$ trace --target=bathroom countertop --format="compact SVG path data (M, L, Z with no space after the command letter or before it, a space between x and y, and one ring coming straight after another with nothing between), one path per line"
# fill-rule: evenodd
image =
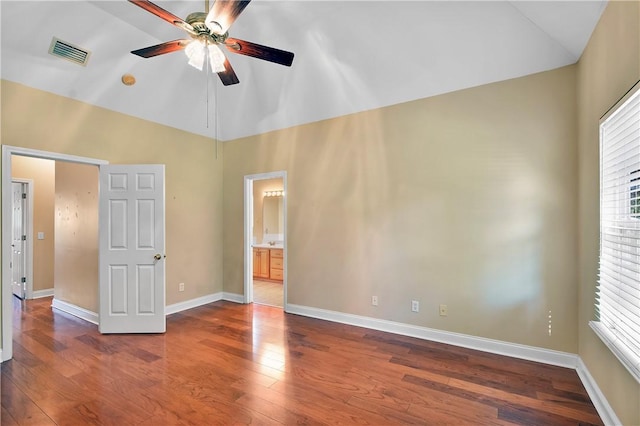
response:
M259 244L253 244L252 247L257 248L279 249L283 249L283 245L282 243L278 243L274 245L271 245L267 243L263 243Z

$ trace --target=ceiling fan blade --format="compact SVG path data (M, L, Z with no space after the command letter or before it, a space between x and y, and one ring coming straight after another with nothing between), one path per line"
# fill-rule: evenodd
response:
M225 59L224 66L225 70L218 73L218 75L222 83L226 86L240 83L230 63L226 57Z
M207 15L205 23L210 30L219 34L223 34L227 32L230 27L243 10L249 4L251 0L216 0ZM216 22L219 25L215 25Z
M144 58L148 58L184 49L192 40L182 39L163 43L156 45L132 51L131 53Z
M127 0L130 2L159 17L164 20L179 28L183 29L191 34L196 34L195 30L191 25L180 18L174 15L166 10L147 0Z
M291 66L294 57L294 53L242 40L229 37L226 41L225 45L229 51L235 53L253 57L264 60L287 66Z

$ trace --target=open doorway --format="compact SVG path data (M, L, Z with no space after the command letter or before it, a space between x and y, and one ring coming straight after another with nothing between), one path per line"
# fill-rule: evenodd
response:
M91 322L97 322L98 238L98 167L94 165L78 164L62 161L18 155L11 155L13 200L12 211L12 257L11 261L13 294L23 300L55 296L51 304L58 309L72 313ZM20 226L20 216L25 216L24 211L19 204L21 193L23 199L31 195L27 204L31 219L27 230ZM20 251L29 254L30 262L18 262ZM88 315L78 315L78 308L87 311ZM18 280L22 277L22 290Z
M55 279L53 275L54 265L54 191L55 183L53 172L56 162L60 162L70 171L73 166L82 166L91 168L97 171L97 166L107 163L104 161L33 150L5 145L2 149L2 260L2 361L12 358L12 337L14 292L13 277L13 252L9 249L13 243L13 213L14 182L19 181L18 177L26 177L25 173L30 175L32 199L46 193L47 201L33 214L35 222L38 215L49 216L49 222L39 221L35 233L30 229L26 235L32 246L32 255L40 255L36 268L32 260L27 262L27 281L31 280L24 298L53 296ZM77 275L79 268L60 268ZM28 160L34 160L29 166L35 171L26 173ZM79 181L86 182L83 178L76 179L70 176L67 182ZM98 215L97 208L93 213L96 223ZM69 231L78 233L79 228L75 227ZM97 246L94 254L97 265ZM87 242L81 234L78 239ZM97 189L97 173L94 183ZM70 312L77 316L83 317L77 313ZM34 289L35 280L39 282ZM79 248L78 252L87 252ZM35 205L35 199L30 204ZM19 172L14 174L14 169ZM34 279L30 278L29 273Z
M165 331L165 242L164 165L111 165L106 161L3 145L2 151L2 350L0 358L4 361L11 359L13 354L13 302L11 261L12 225L12 156L21 156L60 161L60 170L80 167L91 172L93 177L79 177L71 172L64 181L71 185L66 192L70 197L62 200L54 215L63 222L60 228L66 227L75 252L64 251L77 262L69 267L57 268L79 280L80 285L94 283L93 311L68 303L64 306L56 304L59 292L56 284L53 307L98 324L101 333L157 333ZM89 239L78 233L80 228L92 230L90 250L85 249ZM87 291L74 292L78 300L87 295ZM91 269L89 278L82 276L78 271ZM79 268L89 263L88 258L97 268ZM58 168L56 168L56 200L58 196ZM60 239L56 230L56 245ZM93 185L88 189L79 185Z
M286 171L245 176L245 303L254 303L268 305L286 309Z
M51 160L17 155L11 155L12 179L12 241L11 245L12 257L11 261L13 294L23 300L53 296L54 253L54 217L55 183L55 161ZM25 227L20 227L20 197L25 202L22 207L22 214ZM20 263L19 252L23 252L28 261ZM22 276L23 288L18 289L20 276ZM18 294L22 289L22 297Z

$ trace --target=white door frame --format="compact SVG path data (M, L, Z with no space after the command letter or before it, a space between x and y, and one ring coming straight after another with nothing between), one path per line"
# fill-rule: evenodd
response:
M25 300L33 298L33 248L34 244L33 223L33 179L11 178L11 182L26 184L26 213L24 216L26 221L23 225L27 237L24 249L25 262L25 267L26 287L24 296Z
M3 362L12 358L12 341L13 333L12 329L13 301L13 295L11 289L11 278L10 261L12 200L11 181L12 183L11 156L15 155L75 163L99 166L108 163L108 161L97 159L50 152L18 147L2 145L2 163L1 186L2 214L1 218L2 240L1 246L2 268L1 288L2 300L2 346L0 358Z
M256 180L264 180L268 179L281 178L283 182L283 188L285 195L283 199L284 242L283 245L283 307L285 312L288 312L287 280L287 200L289 195L287 191L287 171L277 171L244 176L244 303L253 303L253 251L252 247L253 241L253 182Z

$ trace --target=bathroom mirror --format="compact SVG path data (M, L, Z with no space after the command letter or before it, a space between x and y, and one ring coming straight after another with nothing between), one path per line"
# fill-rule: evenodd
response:
M279 234L283 233L284 224L283 223L283 196L265 196L263 199L263 227L264 234Z

